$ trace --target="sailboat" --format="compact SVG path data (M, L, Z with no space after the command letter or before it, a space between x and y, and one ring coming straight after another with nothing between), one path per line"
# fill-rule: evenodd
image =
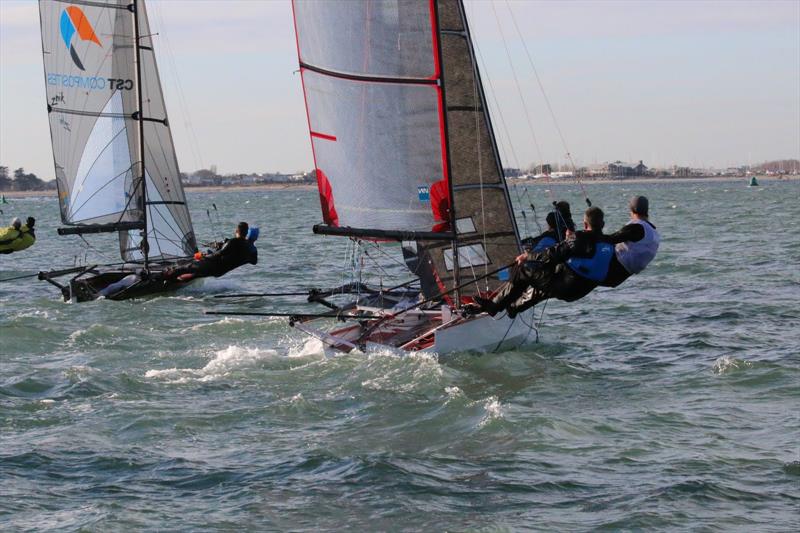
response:
M65 300L88 301L102 295L110 299L126 299L175 289L186 283L163 280L161 272L181 259L190 258L198 249L183 189L160 81L144 0L102 0L65 2L57 0L40 0L39 4L47 104L61 218L64 226L58 229L58 235L118 234L121 262L113 265L90 265L38 273L40 278L60 288ZM72 276L68 281L56 281L66 275Z
M496 351L520 345L532 339L532 309L514 318L467 313L464 308L476 295L487 296L508 279L510 266L522 249L462 0L331 2L324 0L294 0L293 7L298 55L323 221L313 227L314 233L367 241L400 241L418 282L417 295L406 285L403 294L377 289L361 292L359 299L320 317L298 314L289 324L321 340L332 351L383 349L444 353L458 351ZM331 315L354 323L329 328Z

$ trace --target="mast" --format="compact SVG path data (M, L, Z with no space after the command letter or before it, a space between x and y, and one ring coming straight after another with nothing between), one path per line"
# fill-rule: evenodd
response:
M454 286L459 287L461 282L459 263L458 242L455 212L453 183L450 175L451 163L450 144L448 141L448 129L447 112L445 108L446 103L445 82L440 33L439 10L438 1L431 0L433 16L435 43L439 73L439 85L441 97L442 115L442 129L445 142L444 143L446 163L446 173L448 180L448 192L450 199L450 224L451 232L453 237L451 243L453 255L454 281ZM460 289L456 289L454 294L456 307L459 307L460 300Z
M138 122L139 148L139 152L141 173L140 181L142 190L143 214L143 219L144 227L141 245L144 256L144 265L146 270L148 265L149 253L149 247L147 239L147 207L148 209L145 164L145 153L144 130L143 107L142 71L141 67L142 63L140 45L139 0L133 0L133 3L128 7L133 11L134 19L134 44L136 63L136 73L137 95L138 108L136 113Z

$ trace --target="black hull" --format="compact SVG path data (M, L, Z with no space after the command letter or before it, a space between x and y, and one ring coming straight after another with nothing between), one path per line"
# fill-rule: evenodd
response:
M95 300L101 296L100 291L130 275L131 271L110 271L87 277L74 279L69 282L69 286L62 290L64 300L78 303ZM132 285L105 296L108 300L124 300L138 298L176 291L181 288L185 287L191 283L174 280L164 280L159 273L152 273L149 278L137 281Z
M124 300L144 297L176 291L192 283L194 281L165 280L161 271L151 271L143 276L141 269L132 269L100 270L96 267L88 266L48 272L39 272L39 279L45 281L59 288L65 301L77 303L96 300L101 297L112 300ZM66 282L55 281L60 277L69 274L77 274Z

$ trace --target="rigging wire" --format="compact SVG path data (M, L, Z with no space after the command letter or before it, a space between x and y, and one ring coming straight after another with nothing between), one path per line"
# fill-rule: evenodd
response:
M542 151L535 133L529 110L522 93L521 86L511 56L506 38L500 22L498 14L493 2L491 4L495 19L502 40L508 61L519 97L522 104L529 131L533 140L540 162L543 161Z
M158 35L163 38L164 48L166 52L167 64L172 72L180 106L184 125L188 134L188 143L196 164L199 163L199 168L205 168L199 143L191 118L189 111L189 107L178 70L171 44L161 10L161 8L158 3L154 3L154 10L159 26L163 29L163 34Z
M580 179L577 167L567 144L565 137L559 124L538 72L533 61L531 54L521 32L509 0L504 0L510 15L513 24L527 57L537 83L562 144L566 156L572 168L573 173L573 177L579 186L586 202L590 206L592 205L583 183ZM497 16L493 3L492 8ZM505 37L503 39L505 45Z
M491 78L488 74L488 71L480 49L475 43L473 45L477 53L477 58L481 66L481 69L484 73L484 77L488 82L492 99L494 103L494 107L497 111L503 131L507 140L513 163L516 168L520 168L520 163L513 146L513 142L508 129L502 109L498 103L496 93ZM514 184L513 189L519 205L520 205L526 234L530 235L527 216L524 209L524 205L517 186ZM540 228L538 220L535 220L538 225Z

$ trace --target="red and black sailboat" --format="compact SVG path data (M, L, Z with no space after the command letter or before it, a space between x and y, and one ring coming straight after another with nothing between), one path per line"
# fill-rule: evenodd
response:
M492 293L508 275L507 267L522 250L469 31L462 0L368 0L361 2L332 2L324 0L294 0L293 5L300 68L324 224L313 226L316 234L345 236L354 239L403 241L406 254L414 256L414 270L420 281L420 301L401 309L375 304L375 298L367 297L352 303L349 314L362 317L356 324L328 329L320 319L293 319L294 326L321 339L329 347L343 351L374 346L443 352L470 350L490 351L526 343L533 325L530 311L512 320L505 316L469 315L461 311L474 295Z

